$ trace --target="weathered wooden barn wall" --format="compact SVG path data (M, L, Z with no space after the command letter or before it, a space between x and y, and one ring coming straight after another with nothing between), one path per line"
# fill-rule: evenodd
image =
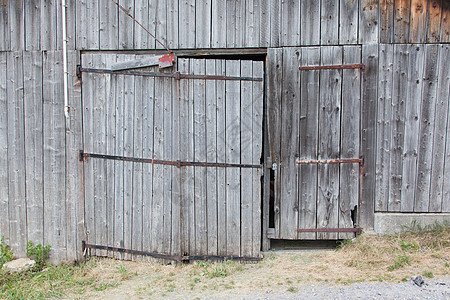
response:
M361 45L361 60L367 67L361 78L360 135L359 151L365 158L365 174L362 186L361 212L364 216L359 224L366 228L372 228L374 211L427 212L446 212L450 211L449 170L450 148L448 90L448 44L450 40L449 1L387 0L294 1L270 0L170 0L123 0L119 3L127 8L146 27L172 49L216 49L297 47L312 46ZM81 59L80 50L149 50L162 48L109 0L67 0L67 21L70 80L69 88L70 118L68 124L63 115L62 84L62 33L60 0L0 0L0 231L18 255L23 254L27 240L52 244L54 260L80 257L81 240L85 239L85 212L82 185L83 167L78 158L78 151L83 148L81 94L83 85L77 80L75 68ZM280 97L284 90L271 86L283 72L282 56L273 61L266 61L277 71L269 75L267 98Z
M81 146L80 86L76 84L76 76L72 77L69 97L72 110L72 118L67 125L64 115L62 72L62 51L39 51L1 52L1 73L0 80L1 100L0 134L2 157L0 161L0 197L1 201L0 218L1 233L9 242L16 255L24 255L27 241L52 245L53 257L58 260L75 257L80 247L78 234L82 233L83 212L81 198L81 170L78 161L78 152ZM75 51L70 51L69 58L72 68L70 73L74 76L77 57Z
M378 89L377 128L376 197L375 195L376 211L403 212L449 212L450 207L449 148L449 114L450 67L448 63L450 54L449 45L399 44L380 45L380 65Z

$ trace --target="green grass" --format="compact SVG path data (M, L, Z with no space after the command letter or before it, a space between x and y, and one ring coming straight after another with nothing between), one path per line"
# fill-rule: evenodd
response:
M96 278L89 274L90 269L95 263L86 262L75 266L61 265L55 266L46 264L42 271L31 270L19 273L8 273L5 271L0 271L0 299L43 299L60 297L68 293L72 293L82 295L88 290L101 291L118 285L118 282L99 282Z
M395 259L395 263L392 265L388 266L388 270L391 271L398 269L405 266L406 265L411 265L410 261L410 257L405 254L403 255L398 255Z

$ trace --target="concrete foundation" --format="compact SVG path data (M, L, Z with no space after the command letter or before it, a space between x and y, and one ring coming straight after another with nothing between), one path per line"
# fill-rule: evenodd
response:
M435 223L444 224L445 222L450 223L450 213L382 213L375 213L374 226L374 230L376 234L392 234L407 230L412 228L413 224L419 225L422 227L434 225Z

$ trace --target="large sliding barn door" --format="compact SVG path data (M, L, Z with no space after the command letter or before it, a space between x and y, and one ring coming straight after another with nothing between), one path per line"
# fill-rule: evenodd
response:
M359 197L360 163L359 157L360 133L360 83L362 72L359 65L361 61L361 50L359 46L326 46L299 48L271 49L268 54L268 81L269 142L275 177L274 186L274 233L271 238L282 239L333 239L348 238L354 234L346 232L356 226Z
M259 256L261 224L260 213L262 167L260 161L262 150L263 62L202 59L178 59L177 66L180 76L171 68L161 71L156 67L148 67L124 74L96 73L85 68L108 69L116 62L136 60L147 56L104 54L84 54L82 58L84 162L84 185L87 243L181 257L197 255L241 256L250 257ZM168 77L150 76L144 72L167 73ZM97 256L106 254L97 250Z

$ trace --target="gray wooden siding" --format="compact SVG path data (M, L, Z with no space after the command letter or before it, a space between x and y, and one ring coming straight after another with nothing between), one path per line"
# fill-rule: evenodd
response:
M171 49L271 47L286 46L354 44L377 43L446 43L450 42L450 24L449 20L450 9L448 1L359 0L319 1L305 0L301 1L275 0L237 0L233 1L217 0L188 1L172 0L128 0L119 2L141 23ZM163 49L148 34L125 14L110 0L91 0L75 1L68 1L67 14L69 48L74 49L104 50L125 49ZM61 0L46 1L42 0L0 1L0 50L58 50L62 48L61 17Z
M259 256L261 239L260 235L261 213L261 182L262 170L256 169L191 166L178 168L174 166L117 161L89 158L84 163L84 191L87 241L91 243L170 254ZM259 164L262 153L262 132L263 82L184 79L178 81L171 78L97 74L85 73L83 77L83 129L84 152L132 157L204 162ZM185 59L179 58L178 70L183 74L263 77L263 62L228 60ZM134 55L96 53L82 55L83 67L109 68L111 63L135 59ZM97 251L96 255L107 255Z
M379 65L380 73L377 118L376 179L375 211L402 212L448 212L448 192L446 188L449 184L445 171L446 161L450 158L445 155L445 149L448 145L449 87L450 70L447 61L450 54L448 45L433 45L412 44L408 45L382 45L379 50L380 58Z
M52 248L51 258L56 261L68 258L76 258L79 245L83 215L80 210L82 203L80 199L80 169L77 161L81 140L79 135L80 129L79 108L77 104L80 100L80 86L77 82L75 68L77 54L73 51L69 52L70 63L70 104L73 109L71 113L73 117L70 124L66 124L64 116L64 105L62 100L63 86L61 78L62 70L62 51L20 51L18 52L1 52L0 59L2 69L0 77L0 133L2 157L0 161L1 169L0 177L1 183L0 192L1 204L0 211L1 227L0 235L4 235L16 255L24 255L27 241L50 244Z

